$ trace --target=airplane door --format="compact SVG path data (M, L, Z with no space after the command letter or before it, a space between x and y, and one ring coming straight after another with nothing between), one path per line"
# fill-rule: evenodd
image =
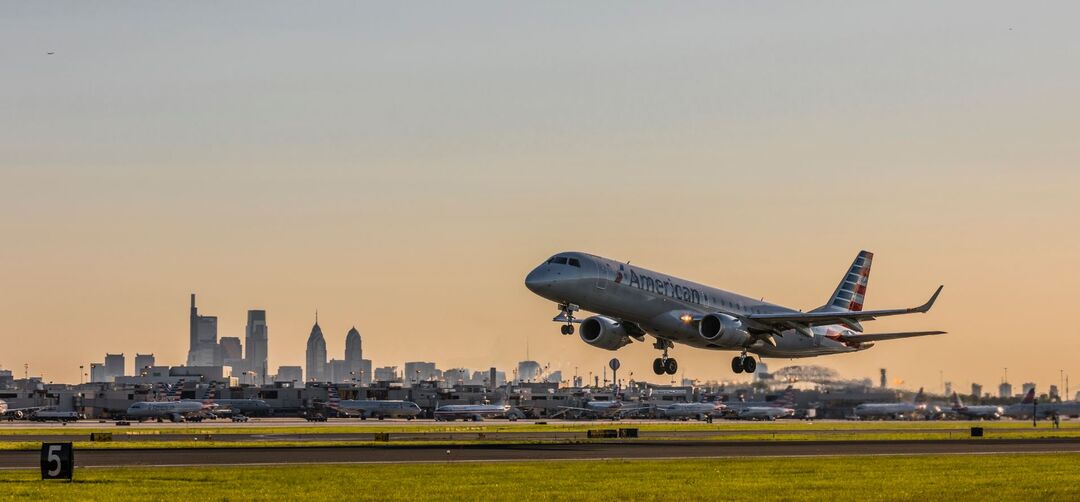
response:
M606 263L598 263L598 267L596 284L596 288L602 290L606 290L606 284L607 278L611 277L613 274L610 264Z

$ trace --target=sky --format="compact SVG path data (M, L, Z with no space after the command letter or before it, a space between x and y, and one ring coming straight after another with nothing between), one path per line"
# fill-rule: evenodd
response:
M331 357L342 358L345 332L355 324L376 367L432 359L442 367L507 368L526 357L586 377L618 356L624 377L651 379L652 344L634 343L612 354L559 334L555 306L524 288L524 274L558 250L587 251L798 309L822 305L860 248L875 252L866 309L920 305L940 283L946 287L932 313L867 322L867 331L944 329L945 336L887 342L861 353L791 361L765 359L770 368L821 363L851 378L874 378L887 367L892 383L940 391L942 379L963 390L973 381L995 387L1008 367L1009 381L1056 384L1063 373L1080 378L1080 331L1073 318L1080 279L1080 142L1080 42L1076 2L1046 2L1034 7L1010 2L387 2L1 2L0 30L0 367L69 383L79 380L79 367L118 353L153 352L161 364L181 364L187 355L188 294L197 293L202 314L219 315L219 336L243 336L246 309L267 309L271 366L300 365L316 308ZM730 353L679 347L672 352L686 378L730 379Z

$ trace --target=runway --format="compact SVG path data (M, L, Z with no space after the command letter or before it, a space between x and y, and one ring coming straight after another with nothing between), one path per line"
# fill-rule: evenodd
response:
M148 449L76 450L76 465L84 467L137 466L179 466L383 463L526 461L549 460L787 457L877 455L1004 454L1031 453L1080 453L1080 439L1062 439L936 440L862 441L796 441L785 442L763 441L641 441L610 443L543 445L467 445L447 447L389 445L377 447L215 448L199 449ZM0 451L0 469L37 469L40 460L38 451Z

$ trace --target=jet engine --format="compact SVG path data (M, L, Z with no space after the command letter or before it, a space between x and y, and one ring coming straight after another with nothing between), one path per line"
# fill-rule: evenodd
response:
M719 313L704 316L699 323L699 335L706 340L713 344L728 347L742 347L749 343L752 337L740 319L725 314Z
M632 342L629 336L620 322L614 319L602 316L593 316L584 320L580 327L580 337L584 342L596 347L608 350L616 350Z

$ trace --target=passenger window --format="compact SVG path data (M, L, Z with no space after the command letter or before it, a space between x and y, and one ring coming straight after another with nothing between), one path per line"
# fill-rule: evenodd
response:
M567 263L571 266L578 267L580 268L580 263L578 259L573 258L569 258Z
M554 259L554 263L557 264L563 264L563 265L567 264L567 258L563 257L557 257L555 258Z

